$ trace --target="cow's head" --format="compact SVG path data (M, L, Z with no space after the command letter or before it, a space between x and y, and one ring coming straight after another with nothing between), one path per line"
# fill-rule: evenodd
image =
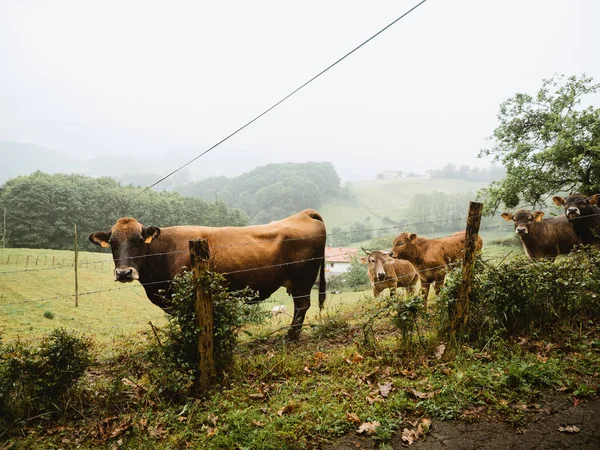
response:
M567 218L572 219L593 214L597 214L598 212L597 208L595 207L600 199L600 194L597 194L587 197L581 194L570 194L566 199L560 196L553 197L553 202L558 206L564 207L565 214Z
M359 258L360 262L368 265L368 270L373 279L373 280L382 281L386 279L386 275L384 267L384 263L388 260L389 256L388 252L377 251L369 252L363 249L366 253L366 257Z
M392 249L390 253L391 257L403 259L408 259L409 255L415 250L414 244L418 237L415 233L403 232L395 238Z
M502 213L501 216L504 220L509 221L513 221L515 229L515 233L519 235L524 235L529 234L531 225L536 222L540 222L544 216L544 212L540 211L518 210L514 215L510 213L506 212Z
M109 232L101 231L93 233L89 236L89 240L93 243L107 248L111 248L115 265L115 270L114 275L115 281L128 282L138 280L141 268L142 268L147 251L146 247L155 239L160 235L160 228L154 227L145 227L133 218L121 218L115 224Z

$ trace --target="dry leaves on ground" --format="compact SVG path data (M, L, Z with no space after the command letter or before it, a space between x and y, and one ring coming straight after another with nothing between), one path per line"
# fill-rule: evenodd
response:
M427 434L431 427L431 420L424 418L416 424L416 428L410 429L404 427L402 434L401 439L409 445L411 445L415 442L421 437Z
M375 421L373 422L366 422L362 423L360 427L358 428L357 433L361 434L364 433L371 435L375 433L377 428L381 425L379 421Z
M573 425L565 425L567 426L562 426L558 427L558 431L574 434L574 433L578 433L580 430L577 426Z

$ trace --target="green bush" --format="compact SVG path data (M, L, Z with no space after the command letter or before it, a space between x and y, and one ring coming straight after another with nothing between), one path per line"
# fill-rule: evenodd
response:
M198 330L195 306L195 290L192 272L185 272L174 279L173 293L167 326L162 330L166 338L149 347L147 357L151 364L149 376L155 386L160 386L161 397L176 399L187 395L193 388L198 375L199 356L198 351ZM226 282L222 275L208 271L203 279L198 280L199 284L211 293L214 321L214 353L217 375L220 379L231 368L240 330L245 324L262 322L269 313L258 308L251 303L256 303L256 295L249 289L231 291L225 287Z
M577 250L567 257L551 262L547 260L532 262L524 258L516 258L499 266L480 260L476 262L474 279L472 287L468 331L472 336L490 336L494 334L512 334L529 329L548 330L555 325L574 325L591 318L597 318L600 311L600 252ZM447 326L457 296L461 280L461 270L459 269L448 275L438 303L440 319Z
M60 411L62 401L67 399L69 390L85 372L91 361L90 351L91 341L86 338L76 336L63 329L56 329L47 337L36 343L17 341L6 344L0 344L0 412L0 424L7 425L42 414L47 418Z

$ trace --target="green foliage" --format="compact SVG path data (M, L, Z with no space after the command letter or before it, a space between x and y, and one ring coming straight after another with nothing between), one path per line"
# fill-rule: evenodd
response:
M327 241L329 245L336 247L343 247L355 242L360 242L373 238L373 233L367 221L367 223L356 221L347 228L336 226L331 229L327 236Z
M91 345L90 340L70 333L62 329L55 329L50 335L38 342L31 344L19 341L4 344L0 343L0 412L0 424L9 425L42 414L47 417L60 411L61 402L73 385L85 372L91 361L89 350Z
M37 172L31 175L17 177L6 182L0 191L0 209L7 208L7 242L12 247L44 248L51 249L73 249L73 223L77 221L80 249L96 251L100 248L89 243L87 236L94 231L109 229L119 217L132 216L145 225L164 226L181 225L234 226L247 225L247 217L239 210L231 210L222 202L209 203L199 198L185 198L176 193L148 191L127 204L126 200L141 192L141 188L123 186L109 178L95 178L79 175L56 174L52 175Z
M472 286L469 323L468 327L472 336L486 338L499 333L506 335L526 330L551 330L556 324L575 325L600 314L600 253L580 250L565 258L559 258L555 262L543 261L531 262L523 257L504 263L500 267L478 260L476 264L474 281ZM458 268L449 275L440 296L440 316L447 326L448 308L452 309L458 293L462 272Z
M600 109L592 106L581 107L600 87L592 78L583 75L570 77L558 76L543 80L541 89L534 95L520 93L501 104L498 116L500 123L493 133L494 146L482 151L479 156L492 156L507 169L506 177L481 190L479 194L486 199L487 211L495 211L502 202L508 208L514 208L521 204L544 205L548 197L560 191L576 191L586 194L600 193Z
M174 279L172 302L167 326L163 330L166 339L150 349L149 357L154 361L152 372L154 380L161 378L161 394L169 398L178 398L189 393L197 377L198 365L198 329L195 305L195 287L192 272L186 271ZM232 368L234 352L237 346L240 329L247 325L260 323L267 317L268 313L251 304L256 301L256 295L248 288L237 291L231 291L226 287L226 282L221 274L207 272L205 278L198 280L199 286L210 292L213 305L214 335L214 355L217 373L220 378Z
M218 177L211 178L180 186L175 189L183 195L201 197L206 200L219 199L231 207L240 208L252 218L252 223L263 223L280 219L307 208L317 208L326 200L332 197L346 195L340 187L340 179L331 163L307 162L309 163L294 163L272 164L260 167L234 178Z
M363 289L370 284L370 282L367 271L367 265L361 263L358 258L354 257L352 260L348 269L346 273L345 279L347 284L350 288L357 289Z
M53 319L55 314L50 311L45 311L43 315L45 318L49 319Z

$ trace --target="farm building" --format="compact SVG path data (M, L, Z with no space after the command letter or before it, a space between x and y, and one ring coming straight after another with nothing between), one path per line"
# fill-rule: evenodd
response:
M325 249L325 271L326 277L333 275L339 275L345 273L348 269L353 258L357 256L358 250L354 248L334 247L328 245Z

